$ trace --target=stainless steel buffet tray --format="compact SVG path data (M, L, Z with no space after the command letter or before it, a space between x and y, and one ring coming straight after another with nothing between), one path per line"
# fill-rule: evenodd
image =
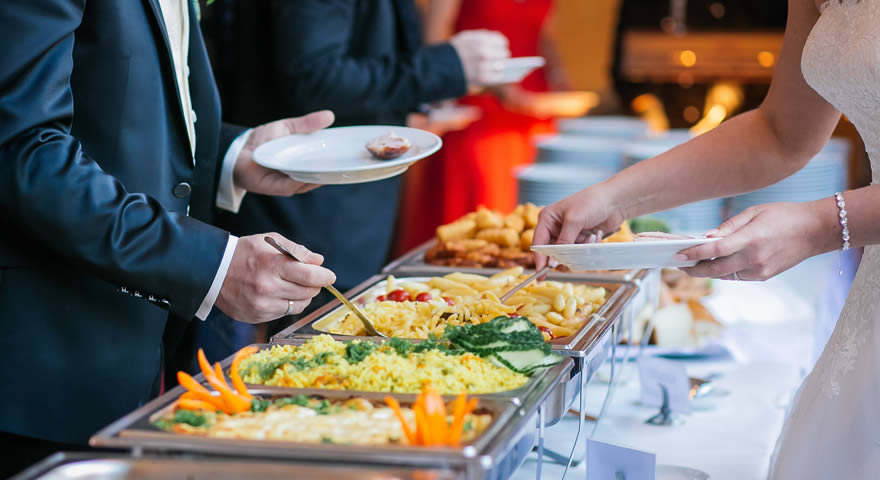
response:
M288 462L225 457L148 455L140 456L96 452L92 453L57 453L15 476L13 480L235 480L254 478L269 480L308 479L337 480L465 480L465 472L444 469L425 469L400 466L340 465Z
M466 479L504 478L515 470L530 452L533 443L536 412L553 389L572 368L571 360L567 359L560 364L536 373L527 388L508 393L478 395L481 409L491 412L494 418L487 430L471 443L458 448L423 447L398 445L374 446L210 438L169 433L152 426L150 419L170 406L185 390L179 386L115 422L92 437L90 444L95 447L128 448L135 451L165 454L194 454L202 456L226 456L308 462L381 466L403 466L408 468L441 469L463 473ZM248 387L253 394L264 396L314 395L329 399L345 399L356 396L380 402L387 396L392 396L402 404L411 404L417 395L376 392L362 392L322 389L297 389L274 387Z
M605 302L597 311L589 316L578 331L573 335L550 340L554 352L564 355L576 357L588 355L594 342L603 336L617 318L623 315L628 304L638 290L632 283L597 280L591 277L567 273L550 273L547 279L576 283L584 283L592 286L605 288L609 292ZM316 335L328 333L322 330L331 316L344 307L338 300L334 300L270 338L272 343L300 343ZM354 302L368 300L374 291L386 282L387 274L373 276L344 295ZM431 277L441 276L446 273L427 271L412 271L398 278L399 282L421 282ZM350 336L329 334L338 340L367 339L375 340L375 337ZM404 272L389 272L397 276Z
M415 272L438 274L446 274L454 272L472 273L490 275L505 270L501 268L475 267L467 267L436 265L424 262L425 253L437 244L437 239L431 239L396 259L383 268L382 273L389 273L396 272L401 274ZM641 270L618 270L616 271L596 271L578 272L574 274L582 278L588 278L596 280L605 280L630 282L637 278Z

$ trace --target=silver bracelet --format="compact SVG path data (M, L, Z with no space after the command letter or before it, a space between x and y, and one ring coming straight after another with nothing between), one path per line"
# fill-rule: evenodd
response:
M847 251L850 247L850 233L848 227L848 221L845 201L841 192L835 193L835 197L839 211L840 224L842 227L842 251Z

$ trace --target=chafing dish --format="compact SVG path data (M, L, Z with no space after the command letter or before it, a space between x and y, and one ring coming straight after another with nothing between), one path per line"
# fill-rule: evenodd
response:
M604 304L594 313L589 316L574 335L549 340L554 351L562 355L576 357L588 355L594 343L604 335L625 311L628 304L637 291L633 284L625 282L617 282L596 280L592 277L573 274L551 273L547 279L576 283L585 283L591 286L602 287L609 292ZM272 337L271 343L296 343L320 334L325 334L333 314L344 307L337 301L332 301ZM388 275L375 275L345 294L353 302L366 301L377 288L383 288ZM422 282L431 277L441 276L444 274L428 271L413 271L396 278L400 282L414 281ZM362 337L331 334L337 340L367 339L375 339L375 337ZM396 276L403 272L390 272Z
M539 407L543 405L553 388L572 369L571 360L567 359L560 364L536 373L528 385L514 394L508 393L480 395L480 409L494 415L490 426L472 442L459 448L406 446L402 445L374 446L210 438L165 432L152 425L151 419L172 404L186 390L177 387L98 432L89 442L94 447L129 448L135 451L167 455L192 454L203 456L214 455L345 465L391 466L460 472L468 479L504 478L515 470L530 452L535 439L535 420ZM342 400L356 396L379 402L390 395L404 405L410 405L417 395L314 389L297 389L274 387L249 387L252 394L267 397L304 394L318 396L332 400ZM231 361L230 357L222 363L227 366Z
M248 478L257 478L269 480L310 479L319 478L326 480L465 480L465 472L444 469L432 469L412 468L402 466L332 465L301 462L301 463L234 458L147 455L141 456L106 453L58 453L18 474L12 480L80 480L84 479L123 480L236 480Z

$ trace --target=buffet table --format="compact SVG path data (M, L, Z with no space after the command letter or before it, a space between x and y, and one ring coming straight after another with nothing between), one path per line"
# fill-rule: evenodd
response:
M638 373L633 362L624 367L611 404L595 431L593 439L657 454L657 465L673 465L693 468L708 473L711 479L766 479L768 465L788 407L803 377L813 364L817 348L816 337L822 342L839 304L823 305L814 299L833 298L842 299L847 287L846 276L838 277L838 256L814 258L779 277L761 284L750 283L718 282L714 295L707 302L727 325L722 342L731 354L719 357L682 360L691 376L713 379L715 393L695 402L692 414L680 417L674 426L652 426L643 422L658 411L640 405ZM568 452L577 430L577 416L570 416L546 432L545 447L559 452ZM587 388L588 413L596 414L609 385L601 380L608 377L601 372ZM511 478L524 480L535 478L537 465L534 454ZM545 461L541 468L544 478L561 478L565 466ZM585 464L580 462L568 472L567 478L585 478ZM583 458L584 447L580 444L575 458ZM594 424L588 423L588 435Z

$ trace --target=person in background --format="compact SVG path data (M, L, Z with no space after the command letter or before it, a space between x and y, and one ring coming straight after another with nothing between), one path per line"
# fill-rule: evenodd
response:
M510 57L506 37L486 30L463 31L441 44L423 46L418 10L412 0L308 0L273 2L219 0L203 9L205 25L218 60L214 65L227 120L251 125L279 115L325 108L334 110L337 125L405 125L408 115L429 103L464 95L469 89L497 83L500 73L496 61ZM247 234L268 229L311 245L327 259L325 264L339 276L337 285L343 292L380 270L386 261L396 222L401 178L396 177L374 183L327 187L286 200L250 194L245 198L239 215L221 217L221 224L235 233ZM230 351L250 339L225 333L232 324L219 316L202 333L200 342L217 343L218 333L228 339L222 347Z
M321 287L335 282L334 274L321 266L321 257L275 234L276 240L298 251L306 263L292 263L264 242L262 235L238 238L210 224L216 208L234 209L246 191L288 196L314 188L254 164L252 151L262 143L283 135L312 132L333 123L330 111L268 123L240 136L243 128L221 124L219 101L192 2L181 0L113 2L6 0L0 10L0 42L5 50L0 59L0 221L0 343L3 367L0 371L0 442L3 446L0 476L4 478L56 451L84 449L93 433L153 398L160 391L161 371L175 368L167 362L194 317L202 319L216 306L234 319L256 324L302 310Z
M488 29L501 32L509 39L511 55L515 57L544 56L547 66L534 72L520 83L501 86L461 99L459 103L480 108L481 117L464 129L447 133L444 137L444 149L431 159L428 176L434 180L434 188L405 201L422 206L411 217L404 219L411 233L403 248L410 247L432 236L436 225L454 220L482 205L505 212L511 211L518 201L514 168L533 162L535 152L533 141L535 136L555 132L551 118L559 114L559 102L550 101L540 93L552 90L569 91L571 87L555 44L548 31L553 5L552 0L491 0L473 1L451 0L428 0L425 9L426 41L430 44L446 41L458 32L474 29Z

